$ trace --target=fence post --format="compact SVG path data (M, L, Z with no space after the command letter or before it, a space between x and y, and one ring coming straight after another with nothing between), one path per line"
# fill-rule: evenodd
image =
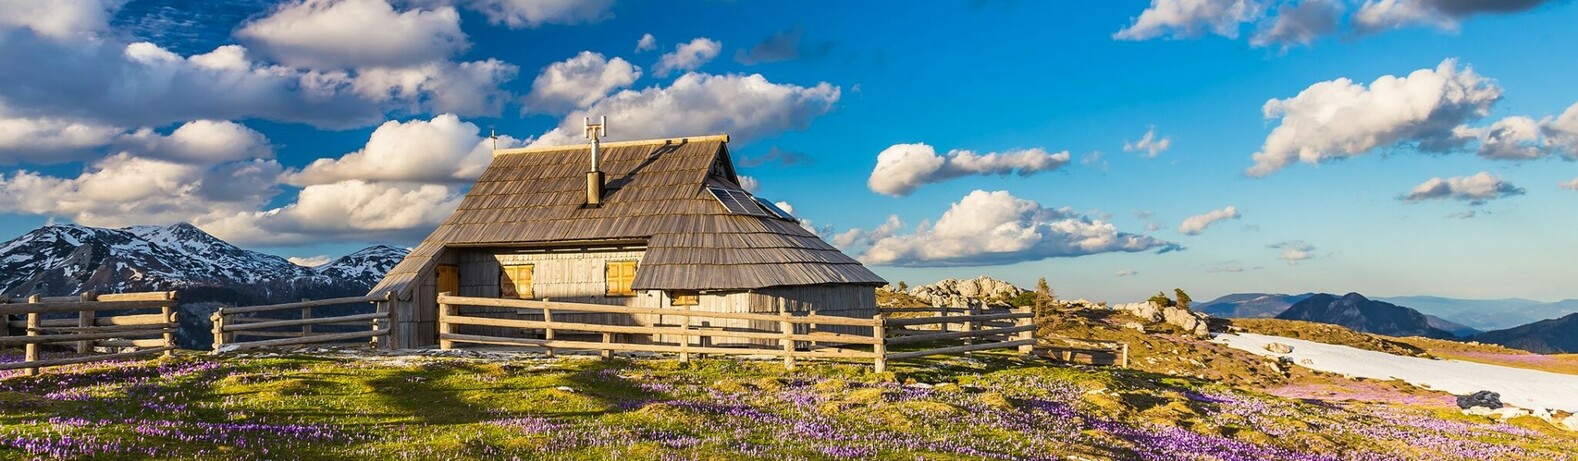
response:
M82 332L88 332L87 328L95 326L96 311L86 309L79 312L78 327L83 328ZM76 345L76 352L80 354L85 354L91 352L94 344L93 340L79 341ZM97 295L90 291L86 291L79 296L82 302L91 302L96 300Z
M302 329L301 334L303 338L311 335L313 331L313 328L311 324L302 325ZM301 319L306 320L312 318L312 307L304 307L302 310ZM306 302L311 301L309 298L302 298L300 302Z
M963 338L963 343L966 345L974 344L974 339L973 334L977 331L977 322L969 320L963 321L963 329L973 335ZM967 300L968 307L965 313L968 316L978 315L980 311L979 307Z
M375 306L375 313L384 314L381 318L375 318L372 322L373 331L384 330L381 340L379 336L373 336L371 339L375 348L383 350L392 350L394 334L391 327L394 323L390 306L394 294L393 290L385 293L384 300L374 302Z
M553 319L552 321L551 309L545 304L542 310L545 324L544 339L550 341L555 340L555 330L552 325ZM554 348L550 346L545 346L547 357L554 357L555 354Z
M612 350L606 347L601 350L600 355L602 359L607 360L612 358ZM610 345L612 342L613 333L602 333L602 343L605 345Z
M780 302L778 308L779 312L781 333L780 342L783 349L784 358L784 365L787 370L793 370L795 367L795 360L794 356L795 348L794 341L790 338L794 331L794 325L790 320L790 314Z
M1030 314L1030 317L1015 319L1015 325L1020 327L1030 325L1035 325L1033 308L1026 307L1016 308L1016 312L1022 314ZM1034 326L1031 330L1020 332L1018 336L1022 340L1034 340L1036 331L1035 333ZM1034 354L1035 342L1030 344L1019 346L1018 351L1022 354Z
M0 337L5 337L10 336L10 324L11 314L0 314ZM12 301L9 295L0 295L0 304L10 304Z
M873 336L876 340L873 349L875 357L874 368L877 373L885 373L886 365L885 319L883 315L880 311L872 318L873 322Z
M1125 342L1121 344L1121 368L1129 368L1129 344Z
M39 336L40 316L37 312L29 312L26 325L26 336ZM39 344L30 342L25 345L25 355L24 360L28 362L34 362L39 360ZM23 376L34 376L39 374L41 368L35 367L24 368ZM40 302L41 295L34 294L28 298L28 303L32 304Z
M162 353L162 357L168 358L174 356L175 336L175 330L179 329L178 315L175 311L175 306L176 292L172 291L166 293L167 302L161 306L161 313L165 322L164 326L166 330L163 335L163 340L164 346L170 348Z
M690 358L689 348L691 339L690 333L691 327L690 306L687 304L682 306L682 320L681 327L684 331L681 335L680 351L680 361L683 363L688 363Z
M440 349L448 350L453 348L453 341L444 338L453 333L453 325L449 323L449 317L458 314L455 306L441 301L438 305L439 309L439 317L438 321L439 335L439 343ZM438 295L441 298L452 295L450 292L443 292Z
M213 352L217 354L226 343L228 342L226 338L229 333L223 331L225 323L224 307L219 307L211 317L213 337Z
M951 308L947 306L938 306L939 313L941 317L945 319L950 316ZM949 332L949 324L945 321L938 324L941 333L945 333Z

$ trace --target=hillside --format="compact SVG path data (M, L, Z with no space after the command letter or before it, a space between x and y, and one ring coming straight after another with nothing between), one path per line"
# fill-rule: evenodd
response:
M1547 302L1518 298L1494 299L1462 299L1432 296L1403 296L1399 297L1378 297L1373 299L1409 307L1426 314L1433 315L1483 331L1500 330L1548 319L1552 319L1578 312L1578 300L1572 299L1554 302Z
M173 361L73 368L41 377L0 379L0 458L187 459L658 459L1101 460L1540 460L1567 459L1578 438L1530 417L1504 424L1431 405L1289 399L1195 380L1137 371L1068 367L996 353L898 366L891 373L873 374L867 366L815 364L790 372L773 362L708 359L686 365L667 359L597 361L577 356L548 359L537 356L467 358L464 352L449 356L183 356ZM1353 383L1385 390L1386 384Z
M1308 293L1296 295L1257 293L1236 293L1223 296L1213 300L1193 306L1195 310L1220 318L1273 318L1285 311L1294 304L1313 295L1313 293Z
M1547 354L1556 353L1578 353L1578 314L1571 314L1564 317L1536 322L1507 329L1488 332L1472 337L1477 341L1503 345L1509 347Z
M1393 336L1418 336L1447 339L1455 337L1452 333L1432 326L1430 320L1418 311L1388 303L1370 300L1357 293L1350 293L1339 298L1328 294L1317 294L1296 303L1275 318L1286 320L1298 320L1339 325L1359 332L1383 334Z

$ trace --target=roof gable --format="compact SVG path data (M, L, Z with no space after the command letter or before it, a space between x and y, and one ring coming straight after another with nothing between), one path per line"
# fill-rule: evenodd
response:
M723 136L603 144L600 152L606 187L602 207L585 207L586 174L590 169L590 148L586 145L557 148L500 151L463 200L455 212L385 278L373 292L395 289L403 292L418 275L431 269L444 247L475 246L551 245L556 242L586 242L642 239L649 247L633 286L637 289L722 290L833 283L883 284L884 280L796 223L773 218L732 214L705 189L709 177L721 172L729 182L724 187L740 187Z

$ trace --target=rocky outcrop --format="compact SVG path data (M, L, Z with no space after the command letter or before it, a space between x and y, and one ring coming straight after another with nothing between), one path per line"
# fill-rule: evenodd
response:
M1139 318L1149 323L1164 323L1176 326L1195 336L1202 337L1209 337L1208 315L1191 311L1177 306L1160 306L1149 301L1145 302L1112 305L1111 309L1129 314Z
M1026 292L1008 282L988 277L982 276L972 279L945 279L933 284L914 287L909 290L907 294L928 302L933 306L967 307L972 306L1009 306L1012 299Z
M1281 343L1272 342L1265 345L1265 349L1271 352L1279 354L1286 354L1290 353L1294 350L1291 346Z

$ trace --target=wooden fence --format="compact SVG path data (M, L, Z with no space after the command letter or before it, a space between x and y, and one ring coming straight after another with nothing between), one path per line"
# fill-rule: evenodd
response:
M1105 341L1059 337L1048 338L1047 345L1037 350L1037 354L1052 359L1064 362L1097 365L1108 365L1129 368L1129 350L1128 343L1123 342Z
M786 367L793 369L798 358L872 360L878 373L885 370L888 361L999 348L1017 348L1028 355L1034 346L1032 312L1021 310L953 316L915 316L890 319L883 310L868 319L810 314L800 315L780 310L777 314L757 313L731 313L527 300L451 296L440 293L438 321L440 348L449 350L457 343L541 347L551 353L556 349L598 350L606 358L616 351L678 354L683 362L693 354L763 355L781 357ZM623 325L556 320L554 316L570 313L647 315L660 319L677 319L677 323L652 322L651 326ZM511 319L460 314L460 306L518 308L543 320ZM458 325L520 329L534 337L513 337L456 333ZM710 328L696 325L714 319L743 320L775 325L777 329L743 328ZM777 341L778 347L725 347L709 345L715 337ZM872 335L816 331L818 325L870 327ZM889 351L893 345L924 347L951 340L963 340L965 344L915 350ZM616 335L636 335L647 338L679 338L674 344L655 341L616 341ZM559 339L565 333L595 336L601 340ZM912 326L941 327L939 331L913 330ZM947 325L963 325L956 331L947 331ZM889 338L889 333L902 335Z
M96 295L92 293L66 297L28 297L25 304L16 304L8 298L0 298L0 321L0 347L24 345L24 361L0 364L0 370L23 369L25 375L37 375L42 368L161 354L168 357L175 348L174 334L178 327L175 309L176 292L171 291ZM48 344L71 344L78 356L47 359L40 359L40 347ZM5 336L6 327L22 328L26 336ZM45 314L61 314L76 313L78 318L45 318ZM98 347L133 350L95 354ZM129 311L158 309L158 313L133 314ZM10 321L12 315L26 316L24 321ZM99 315L105 311L128 311L111 315Z
M213 324L213 349L216 353L257 348L337 342L368 338L372 346L381 349L392 349L390 335L392 319L388 304L392 293L382 296L373 296L338 298L269 305L219 308L211 317ZM314 316L314 308L322 309L331 306L347 306L371 302L371 313L356 313L327 316ZM247 341L239 341L238 337L252 337ZM334 331L316 327L336 327ZM343 327L354 327L349 332Z

